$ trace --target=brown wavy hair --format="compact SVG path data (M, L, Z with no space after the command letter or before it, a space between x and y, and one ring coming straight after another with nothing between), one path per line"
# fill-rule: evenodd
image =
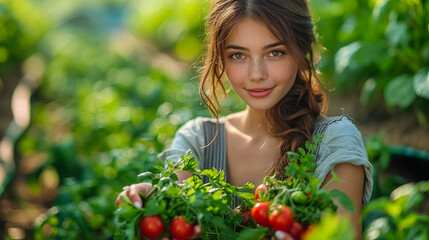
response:
M223 52L225 48L225 41L238 23L246 17L251 18L265 24L273 35L285 44L286 48L298 66L298 72L293 86L283 99L267 112L267 116L270 128L270 133L281 141L279 148L282 157L269 168L267 174L276 176L281 179L285 177L284 168L288 163L287 152L292 151L297 152L299 147L304 147L306 141L311 140L316 118L327 111L327 95L318 79L315 64L318 60L319 46L316 40L315 29L308 5L307 0L214 0L206 20L207 35L206 40L206 54L203 66L200 73L200 96L214 117L218 118L219 96L227 94L223 82L225 69Z

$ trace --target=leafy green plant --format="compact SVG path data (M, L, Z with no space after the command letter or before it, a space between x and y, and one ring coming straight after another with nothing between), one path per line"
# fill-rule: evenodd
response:
M318 178L313 174L316 168L314 161L314 156L312 153L317 147L308 141L306 144L307 150L300 148L298 153L289 152L288 154L290 163L285 167L287 180L278 180L273 176L269 176L265 177L263 183L267 186L267 190L260 194L260 201L271 201L271 204L277 205L281 204L289 206L293 209L295 220L299 222L305 226L318 223L321 219L323 212L328 211L336 212L337 208L331 199L337 199L341 205L350 211L356 211L352 201L342 192L337 190L327 191L321 186L323 180ZM336 181L342 181L336 175L334 171L331 171L332 177L331 182ZM321 141L320 137L315 141Z
M362 215L364 220L365 227L364 234L364 239L372 240L373 239L396 239L400 240L417 239L429 239L429 215L419 212L419 207L427 197L429 192L429 180L417 183L408 183L401 186L392 191L390 197L384 197L376 199L370 202L365 208Z
M321 239L338 240L350 240L354 239L353 227L349 219L343 216L338 215L328 212L323 214L320 222L311 229L305 233L302 239L307 240L317 240Z
M140 174L142 181L152 183L153 189L146 195L142 196L144 204L142 208L138 208L132 204L128 198L124 197L124 202L115 213L116 217L117 230L115 235L117 239L134 239L143 235L148 237L148 233L141 223L147 219L156 217L159 223L154 239L163 236L171 236L173 229L168 227L177 217L182 217L191 224L203 226L199 239L260 239L267 236L273 236L275 229L289 232L299 240L306 230L320 223L323 214L330 212L335 213L337 209L332 199L336 199L347 209L354 212L354 206L350 199L342 192L335 190L329 192L321 188L322 181L314 175L315 168L313 151L317 148L313 143L307 142L306 146L307 150L300 148L298 153L289 153L290 164L285 167L286 173L289 177L284 180L278 180L273 176L265 177L262 184L255 191L254 195L249 192L255 187L251 184L247 184L243 187L236 187L224 182L224 173L214 169L197 171L198 163L189 152L180 158L176 165L168 160L166 166L160 164L155 172L150 171ZM239 198L241 215L245 216L250 208L252 218L257 225L246 222L240 222L240 214L233 214L232 204L234 196ZM177 183L178 178L175 172L188 171L194 174L182 184ZM320 142L322 134L316 138L314 142ZM339 181L334 172L332 181ZM202 179L206 179L205 184Z
M204 33L204 16L208 10L209 2L205 0L184 0L180 1L168 0L146 0L142 1L134 1L130 6L129 11L130 13L127 21L136 34L150 40L160 48L171 53L177 57L188 62L192 62L200 56L202 47L202 37Z
M164 236L170 236L173 232L172 226L168 227L176 217L183 217L185 220L193 225L201 225L202 231L198 238L205 239L236 239L238 234L235 230L238 227L240 218L239 215L230 215L233 211L232 206L232 202L235 196L239 197L240 201L249 206L254 196L249 192L254 187L251 183L241 187L232 186L224 181L224 172L219 172L215 169L208 169L201 171L197 169L198 163L188 151L178 162L174 164L168 160L165 167L162 163L156 167L157 171L145 172L139 175L144 182L150 182L153 186L152 191L146 196L142 196L144 204L142 208L137 208L130 202L128 198L124 197L125 203L120 206L115 214L117 217L117 230L115 236L116 239L133 239L138 238L143 235L139 228L140 221L146 217L151 216L159 216L165 226L163 233ZM176 173L179 171L189 171L195 175L179 185ZM207 182L203 184L203 178L208 178Z
M47 18L41 8L32 2L28 1L20 1L2 0L0 3L0 61L0 78L5 76L11 69L15 70L16 67L21 65L25 59L35 52L35 48L45 32L50 28L50 25Z
M350 1L341 1L325 0L323 5L319 2L313 2L313 8L322 43L327 49L322 56L321 71L332 80L338 81L338 91L360 88L361 104L372 107L378 107L380 101L384 101L386 110L393 114L406 110L413 111L421 124L426 124L429 114L426 107L429 99L429 84L427 80L429 75L429 50L427 24L429 20L429 3L425 1L397 1L389 0L367 1L356 0Z
M373 187L372 200L384 196L388 196L393 190L401 185L405 184L408 181L402 177L398 175L393 175L388 173L388 169L390 165L391 161L391 154L389 146L384 142L384 135L383 131L378 133L370 136L365 139L365 145L369 159L373 166L373 179L374 183Z
M346 194L338 190L327 191L321 186L322 179L317 178L314 174L316 168L313 153L316 149L317 145L321 142L323 135L317 135L312 142L305 142L306 149L300 148L298 153L288 152L289 164L285 167L287 179L279 180L272 176L265 177L262 184L255 191L255 197L258 202L252 209L252 216L256 222L260 227L246 229L242 236L253 236L253 240L260 236L273 236L273 230L279 230L290 233L294 238L299 239L304 235L310 234L309 231L316 225L320 224L323 215L329 213L336 214L337 208L332 199L336 199L346 210L355 211L355 207L353 203ZM331 181L341 181L331 170L332 177Z
M130 184L135 182L139 173L143 171L154 171L158 160L156 153L141 146L140 147L119 149L111 150L110 152L100 153L92 159L88 159L84 167L84 171L79 178L73 177L65 178L58 195L53 205L46 213L39 216L35 223L34 234L34 239L78 239L82 237L86 239L111 239L114 233L114 224L112 220L114 217L114 212L116 208L114 202L120 189L126 184Z

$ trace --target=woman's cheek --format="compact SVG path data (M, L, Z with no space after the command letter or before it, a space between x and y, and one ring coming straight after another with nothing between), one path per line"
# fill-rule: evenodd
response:
M247 75L247 73L244 67L242 66L234 66L232 67L227 67L226 69L226 73L227 77L231 84L232 85L240 85L244 83Z

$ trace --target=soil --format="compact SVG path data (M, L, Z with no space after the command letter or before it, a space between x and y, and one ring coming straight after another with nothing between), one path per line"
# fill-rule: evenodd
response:
M359 94L357 93L350 92L339 95L330 95L328 115L348 114L354 120L356 125L364 137L368 137L375 134L383 133L384 137L383 139L386 144L408 147L418 150L429 152L429 141L427 137L429 134L429 123L424 126L419 123L414 113L410 112L399 114L390 114L386 111L382 102L378 104L378 107L368 108L370 107L365 107L360 103Z

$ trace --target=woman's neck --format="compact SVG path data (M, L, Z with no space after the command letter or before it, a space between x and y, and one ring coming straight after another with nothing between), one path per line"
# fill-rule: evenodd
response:
M265 111L257 111L247 107L242 113L240 121L241 122L242 130L250 135L255 136L263 136L268 135L268 123Z

